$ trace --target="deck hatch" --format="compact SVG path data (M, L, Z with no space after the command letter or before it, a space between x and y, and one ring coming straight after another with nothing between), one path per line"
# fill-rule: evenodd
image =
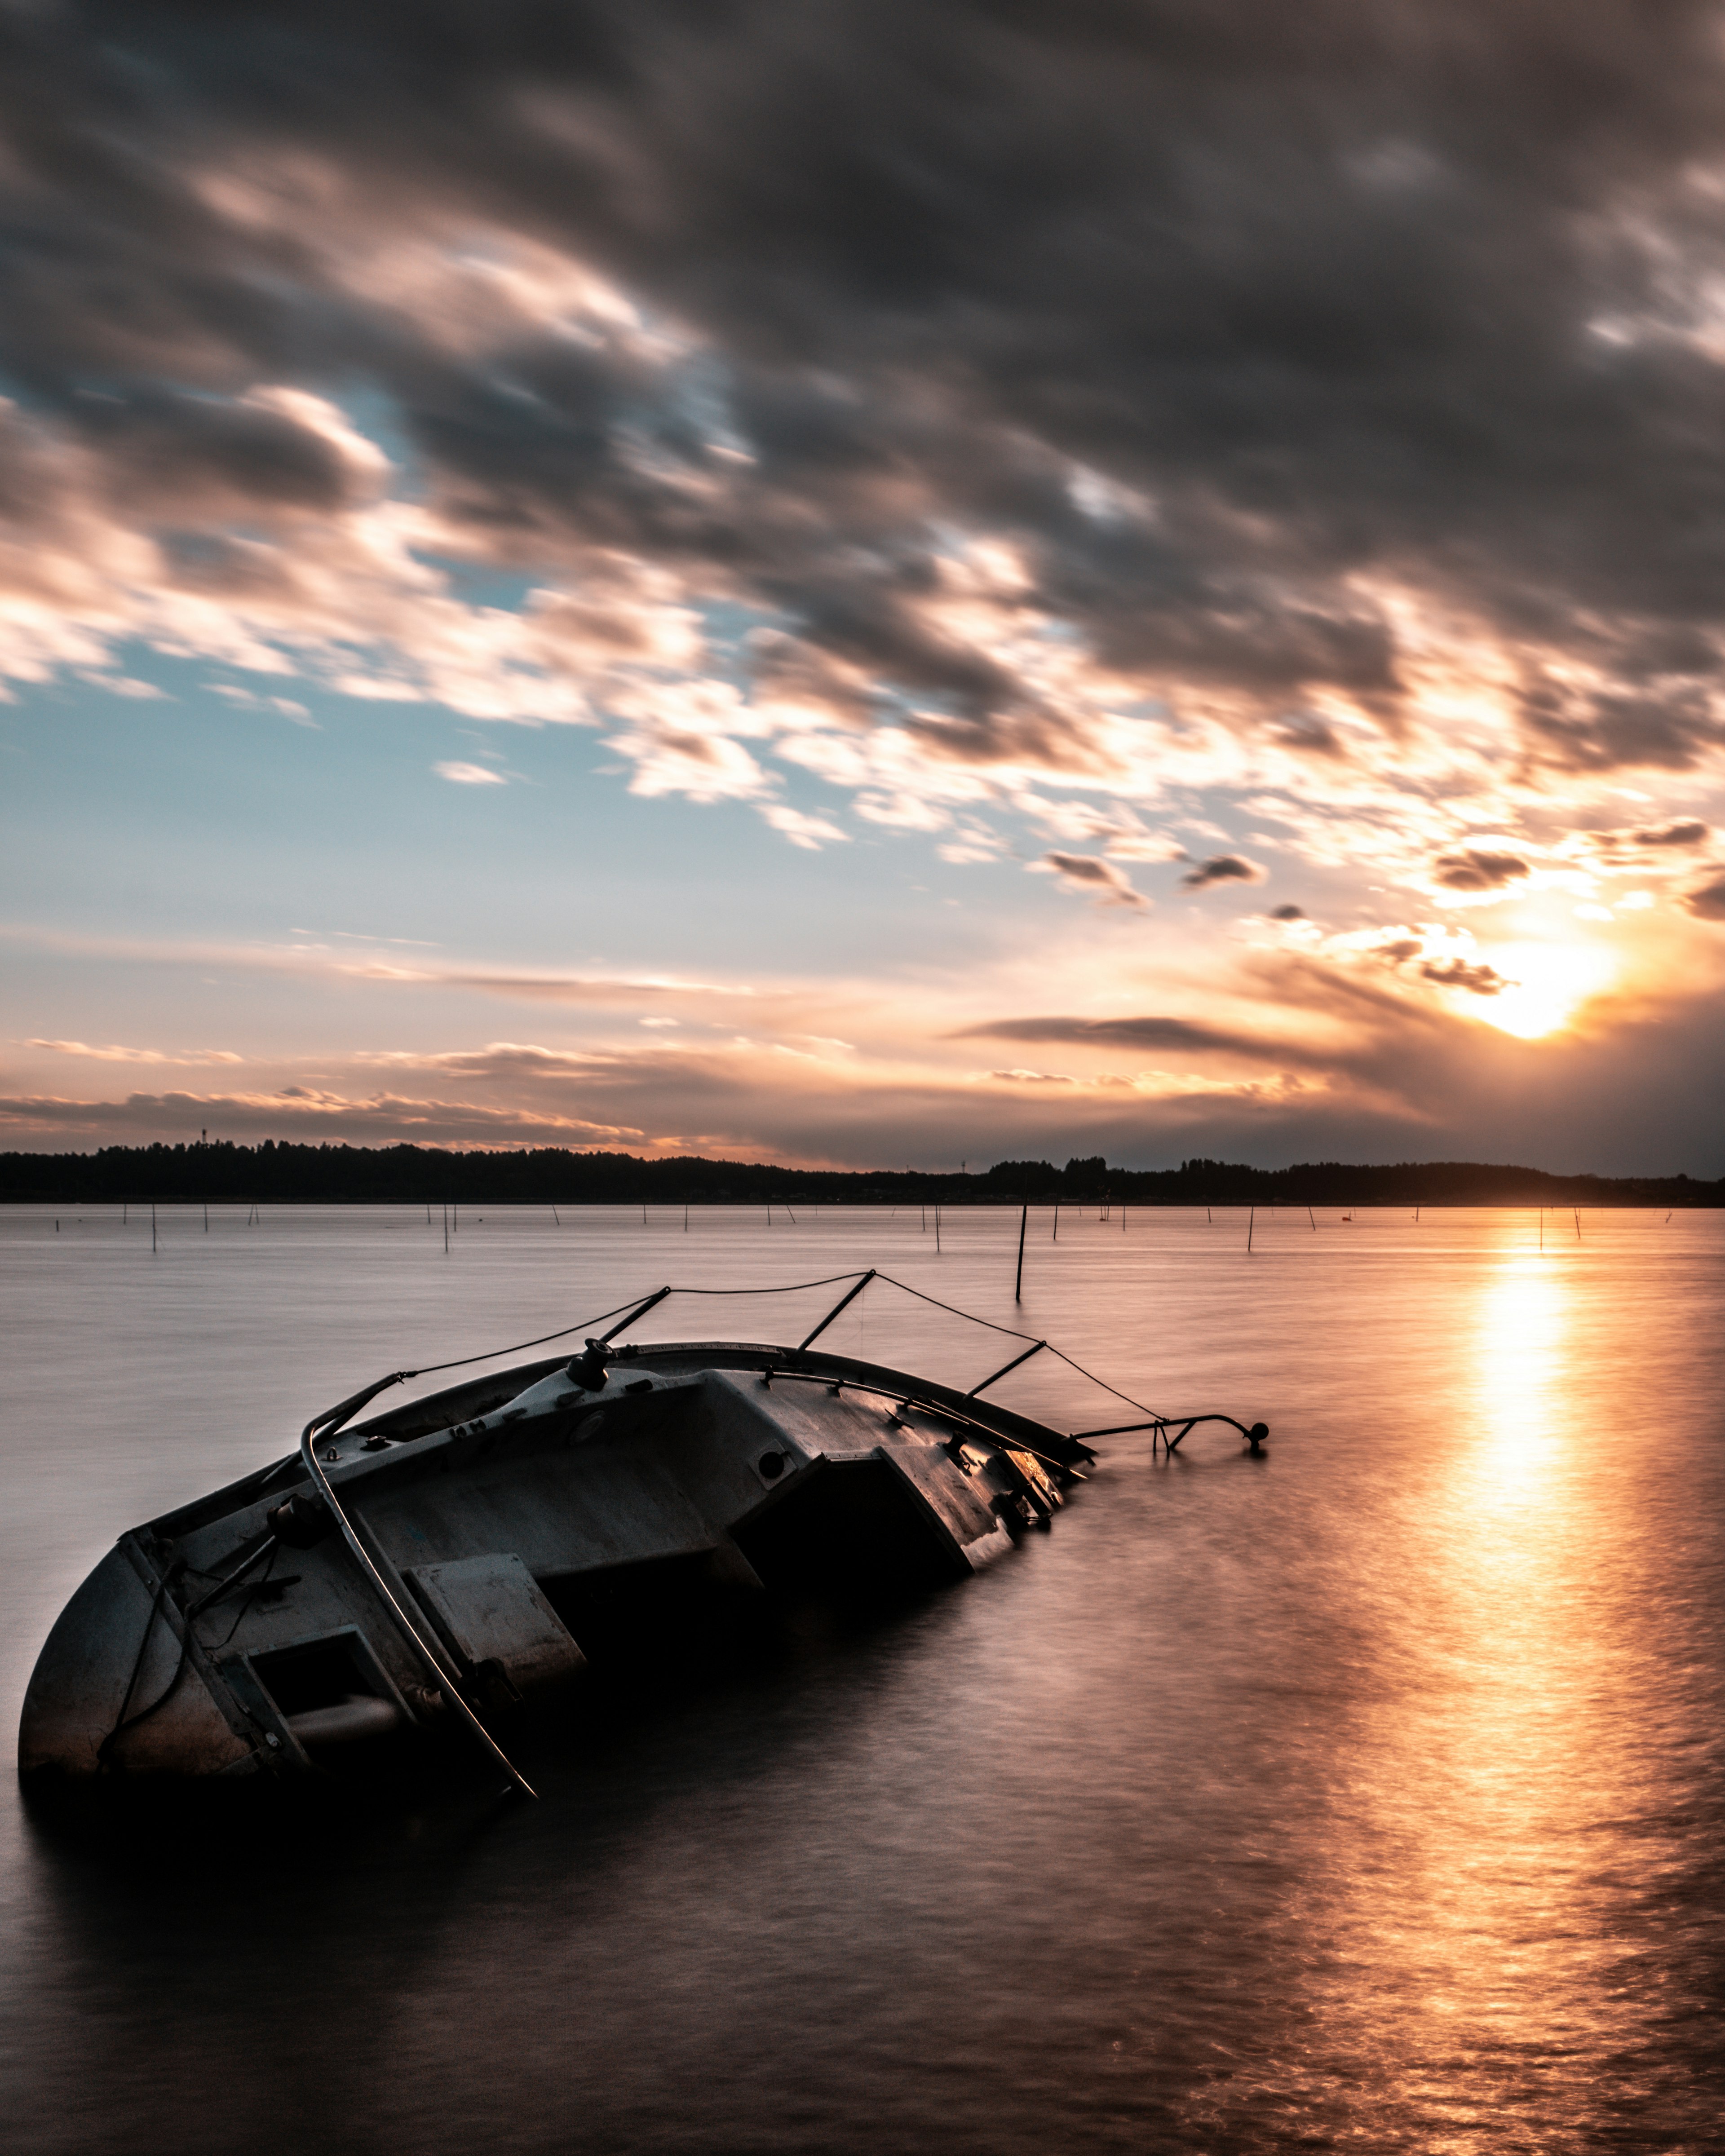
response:
M584 1656L517 1553L493 1553L418 1568L406 1573L408 1583L444 1643L474 1673L506 1678L508 1689L524 1697L572 1676L586 1665Z

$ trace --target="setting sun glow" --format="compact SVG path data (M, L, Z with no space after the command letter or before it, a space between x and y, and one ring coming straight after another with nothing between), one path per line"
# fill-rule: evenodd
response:
M1586 1000L1609 985L1617 967L1614 953L1596 945L1527 942L1497 947L1489 953L1491 963L1511 984L1490 998L1481 998L1476 1015L1497 1029L1522 1039L1534 1040L1559 1031Z

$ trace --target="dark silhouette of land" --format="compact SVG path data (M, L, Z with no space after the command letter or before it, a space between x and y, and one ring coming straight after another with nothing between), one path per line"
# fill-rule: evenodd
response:
M253 1147L224 1142L101 1149L91 1153L0 1153L0 1202L68 1204L146 1200L351 1204L826 1204L988 1205L1110 1199L1127 1204L1712 1207L1725 1204L1725 1179L1552 1174L1521 1166L1449 1162L1373 1166L1317 1162L1272 1170L1199 1158L1165 1171L1112 1168L1101 1157L1069 1159L1062 1169L1046 1161L1004 1161L981 1173L804 1170L751 1162L556 1149L453 1152L405 1145L381 1148L264 1142Z

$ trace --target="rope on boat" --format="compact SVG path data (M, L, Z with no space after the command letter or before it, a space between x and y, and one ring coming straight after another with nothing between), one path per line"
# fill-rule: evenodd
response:
M806 1281L765 1287L726 1288L667 1286L644 1301L634 1297L602 1313L521 1343L393 1374L347 1406L345 1420L377 1391L396 1383L490 1361L579 1333L624 1312L639 1314L644 1308L673 1296L710 1298L783 1295L847 1282L865 1285L874 1278L965 1322L1026 1342L1035 1342L1035 1336L978 1317L872 1268ZM1130 1406L1157 1425L1187 1420L1183 1415L1165 1415L1105 1381L1058 1348L1045 1342L1038 1343L1089 1382Z

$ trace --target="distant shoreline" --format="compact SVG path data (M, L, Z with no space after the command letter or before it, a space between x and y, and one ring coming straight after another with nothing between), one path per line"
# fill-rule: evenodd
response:
M691 1155L658 1158L557 1148L457 1152L405 1145L377 1148L264 1142L254 1147L223 1142L100 1149L92 1153L0 1153L0 1204L203 1203L366 1204L411 1204L744 1205L797 1203L1009 1207L1106 1202L1134 1206L1252 1205L1486 1207L1573 1206L1705 1209L1725 1206L1725 1178L1566 1176L1510 1164L1446 1162L1377 1166L1319 1162L1271 1169L1197 1158L1166 1171L1112 1168L1099 1157L1069 1160L1063 1168L1045 1161L1002 1162L978 1173L803 1169Z

